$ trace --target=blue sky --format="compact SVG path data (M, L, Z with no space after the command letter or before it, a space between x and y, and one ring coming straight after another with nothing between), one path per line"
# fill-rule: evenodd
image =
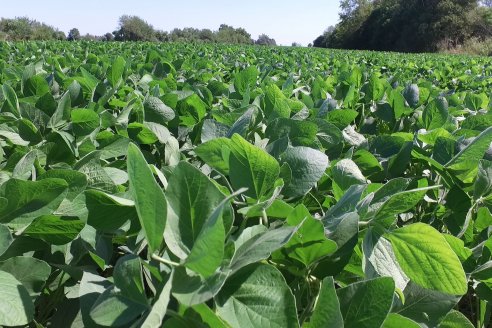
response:
M137 15L149 22L156 28L168 31L175 27L189 27L217 29L221 23L245 28L256 39L260 33L265 33L274 38L280 44L289 45L293 42L299 42L305 45L311 42L329 26L335 24L338 19L338 0L250 0L246 1L204 0L132 0L84 0L80 1L54 0L9 0L1 5L0 16L11 18L18 16L27 16L57 27L66 33L73 27L78 27L82 34L89 33L99 35L116 30L118 19L123 14Z

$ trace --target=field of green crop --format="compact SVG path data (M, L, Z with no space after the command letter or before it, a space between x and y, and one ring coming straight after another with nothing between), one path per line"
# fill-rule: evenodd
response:
M492 58L338 51L298 48L136 43L47 43L0 43L0 326L61 327L331 327L376 328L489 327L492 304Z

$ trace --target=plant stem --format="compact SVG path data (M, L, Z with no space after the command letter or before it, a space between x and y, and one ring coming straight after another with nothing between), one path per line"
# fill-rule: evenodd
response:
M152 254L151 258L162 263L167 264L165 265L176 266L174 267L180 266L180 264L176 262L174 262L170 260L165 259L157 255L153 254Z

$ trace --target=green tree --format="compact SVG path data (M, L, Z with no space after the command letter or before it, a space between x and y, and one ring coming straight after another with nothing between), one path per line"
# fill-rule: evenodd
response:
M135 16L124 15L119 18L119 29L114 32L113 33L116 41L157 41L156 35L156 31L154 30L153 26L148 23L139 17Z
M261 34L255 42L255 44L260 45L272 46L276 46L277 45L275 40L267 35L265 34Z
M72 28L69 32L67 38L68 41L75 41L80 40L81 36L79 30L76 28Z

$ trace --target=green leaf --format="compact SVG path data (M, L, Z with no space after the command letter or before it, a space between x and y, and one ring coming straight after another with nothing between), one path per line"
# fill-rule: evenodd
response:
M207 105L203 102L197 94L192 94L192 95L179 102L177 108L179 113L180 119L180 123L186 126L193 126L201 122L204 117L205 117L207 109Z
M266 230L265 226L254 226L245 229L234 243L235 247L235 252L230 263L230 269L234 272L248 265L268 258L271 254L271 253L285 245L292 237L297 229L290 227L284 227L271 230Z
M155 133L150 129L143 124L135 122L134 122L130 124L129 124L127 129L128 133L128 135L132 140L136 141L141 144L145 145L149 144L153 144L155 143L159 140Z
M355 162L349 159L341 159L332 169L332 176L335 183L345 192L351 185L358 184L366 184L367 180L366 179Z
M457 256L452 250L442 235L432 227L423 223L416 223L393 231L384 235L390 240L398 262L406 275L414 282L422 287L454 295L464 295L468 289L466 276L462 266Z
M313 218L306 207L303 205L299 205L287 218L287 224L294 227L298 227L297 230L287 244L283 248L281 251L290 257L298 260L307 267L314 263L317 260L334 252L337 248L337 244L333 241L326 238L322 222Z
M156 97L148 97L144 103L145 117L145 121L158 123L163 125L167 122L173 120L175 116L175 112L169 107L162 102L162 100Z
M8 111L12 113L17 117L19 118L20 117L19 102L17 96L15 92L11 86L7 84L2 84L2 89L3 95L5 99Z
M420 98L420 94L419 87L415 84L411 84L406 87L403 92L403 95L405 99L410 106L415 108L419 103Z
M169 302L171 297L171 293L173 277L174 271L172 272L168 280L163 287L158 296L157 299L153 305L151 310L145 320L142 324L141 328L150 328L161 327L163 320L166 315Z
M192 306L204 303L214 297L221 289L230 273L230 271L222 271L218 270L215 274L207 278L205 278L184 267L176 267L173 279L172 286L172 294L180 303L186 306Z
M422 115L424 126L427 130L431 130L442 127L446 122L449 116L448 109L448 104L445 98L439 97L430 102L425 108Z
M32 257L17 256L8 259L0 263L0 270L12 274L24 286L31 296L39 295L51 273L51 268L49 264L41 260Z
M71 117L73 133L77 136L83 136L87 135L91 133L100 126L100 118L98 114L92 110L88 109L75 109L70 112Z
M477 178L474 184L474 199L477 200L481 197L490 194L492 191L492 162L484 160L480 160L478 169L478 173Z
M412 320L424 327L438 327L439 324L449 311L457 304L461 297L442 293L435 291L423 288L411 282L410 282L404 290L404 305L400 299L396 299L392 311Z
M0 325L5 326L21 326L26 325L32 321L34 317L34 306L27 290L14 276L4 271L0 271L0 293L3 297L0 297Z
M340 302L340 306L344 321L344 328L366 328L380 327L383 323L390 310L392 305L395 286L392 278L385 277L364 281L352 284L344 288L336 290Z
M147 305L147 298L145 292L145 288L142 275L142 269L140 259L136 255L131 254L123 257L119 258L115 265L113 275L115 286L120 290L122 295L134 301L143 305Z
M113 88L117 88L120 84L122 81L122 77L125 69L126 63L126 62L122 57L118 56L114 61L111 66L107 77Z
M15 178L23 180L28 180L31 175L33 168L34 163L37 157L37 152L34 150L29 152L20 159L14 168L12 175L13 178Z
M297 197L302 196L309 192L317 183L323 175L329 164L328 157L321 152L311 148L305 147L294 147L288 149L281 157L281 161L288 164L292 172L292 179L289 184L283 190L283 194L288 197Z
M221 173L225 175L229 175L229 168L230 146L231 140L227 138L216 138L201 144L196 147L194 151L205 163L215 169Z
M37 218L23 231L23 235L40 239L50 244L57 245L64 245L74 240L79 234L85 225L84 221L70 217L61 217L53 215L45 215Z
M286 118L279 118L268 124L267 128L265 132L265 137L269 138L271 142L280 139L284 137L288 137L291 142L292 146L309 146L313 145L318 131L318 127L315 123L307 121L303 121Z
M147 307L138 303L136 303L118 293L113 288L109 288L102 293L97 299L90 310L90 317L96 324L108 327L109 326L128 326L135 319L140 316Z
M136 145L130 144L128 150L127 166L129 177L130 190L135 201L135 205L139 220L142 227L150 249L150 253L152 253L160 248L163 238L164 229L166 225L167 213L167 202L163 191L156 181L142 153Z
M7 199L8 203L4 204L0 204L0 222L9 222L15 219L28 218L33 218L52 213L60 204L66 195L68 187L67 183L63 180L59 179L46 179L39 181L25 181L14 179L10 179L1 186L0 191L0 196Z
M340 304L336 292L333 277L328 277L323 280L321 286L318 298L310 320L308 326L310 328L325 327L342 328L345 326L340 308Z
M448 169L452 171L465 183L472 182L478 169L478 162L484 155L489 148L492 141L492 127L485 130L478 136L466 147L450 160L445 166Z
M247 89L252 90L256 87L257 78L259 73L256 66L250 66L245 69L235 74L234 79L234 85L235 89L239 94L244 95Z
M13 241L13 238L9 228L7 226L0 224L0 256L8 250Z
M412 320L395 313L390 313L384 322L381 328L421 328L421 326Z
M473 328L475 327L468 319L465 315L457 311L453 310L448 313L448 314L444 319L439 326L439 328Z
M96 190L87 190L85 193L86 201L86 205L88 212L88 216L87 223L102 232L111 232L123 226L128 220L132 220L137 218L137 213L135 205L133 201Z
M280 89L274 83L265 87L265 105L264 112L267 118L270 120L281 117L287 118L290 117L291 110L287 99Z
M365 97L366 101L377 101L381 99L384 93L384 85L377 75L373 74L370 78L368 82L363 86L362 90L365 94Z
M354 110L344 109L336 109L329 112L328 111L327 117L327 121L335 125L338 129L342 130L346 128L348 126L356 119L359 114L358 112Z
M247 188L246 195L255 199L259 199L270 191L278 178L280 171L279 163L271 156L263 150L256 147L244 139L239 134L234 134L231 139L231 153L229 159L229 173L232 185L234 189Z
M396 215L404 213L414 208L424 197L427 191L439 188L439 186L431 186L433 187L428 187L399 192L390 196L381 206L377 211L375 215L375 220L382 220L394 217Z
M66 181L68 185L68 191L66 197L67 199L72 200L76 198L87 186L87 179L86 175L80 172L72 170L58 169L51 169L43 174L37 179L41 180L49 178L54 178L61 179Z
M190 164L185 162L180 162L174 170L169 182L169 186L166 192L168 203L168 218L165 232L166 242L171 252L181 259L186 261L186 266L206 277L212 275L222 261L224 250L225 230L222 215L223 205L219 206L225 197L213 182L201 172Z
M365 264L364 271L367 277L372 277L385 276L393 278L394 281L397 288L404 290L409 281L408 277L405 274L398 263L390 242L383 238L372 229L369 229L365 236L363 243L363 248Z
M260 327L276 327L280 328L299 327L295 300L290 289L286 283L282 275L278 270L271 266L263 264L253 264L242 269L234 275L229 278L216 298L219 316L233 327L249 327L253 328Z

